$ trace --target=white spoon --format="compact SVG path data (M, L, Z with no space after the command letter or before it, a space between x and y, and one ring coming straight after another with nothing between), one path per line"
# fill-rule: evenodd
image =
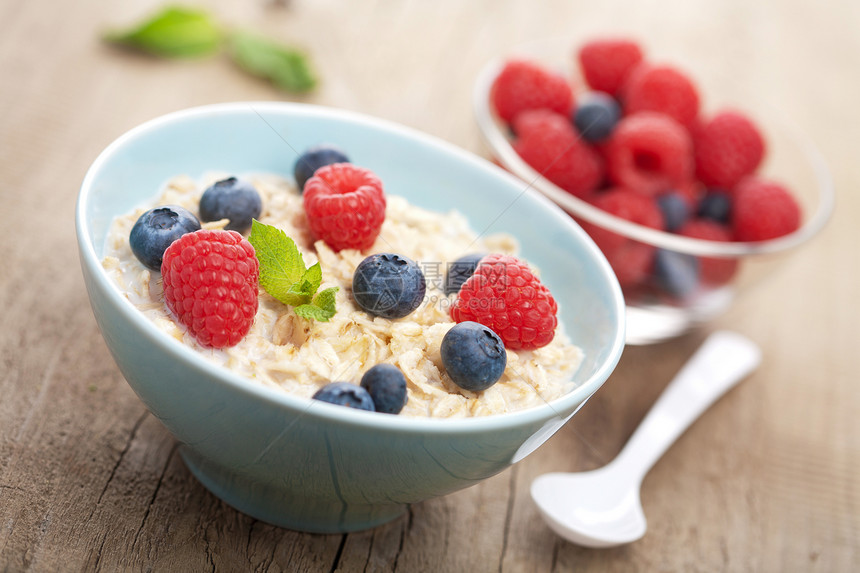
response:
M590 547L610 547L635 541L645 535L646 525L639 494L642 480L652 466L685 430L712 404L760 363L761 353L755 344L739 334L719 330L712 334L669 384L618 456L606 466L592 471L577 473L550 473L538 477L532 483L531 494L545 520L554 531L571 542Z

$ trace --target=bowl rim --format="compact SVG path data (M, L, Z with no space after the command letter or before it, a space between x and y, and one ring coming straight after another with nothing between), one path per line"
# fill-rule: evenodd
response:
M436 434L479 433L568 418L604 383L616 366L623 350L625 338L625 309L620 287L608 263L586 233L550 200L529 188L521 194L548 207L547 214L570 226L584 241L586 250L591 252L610 289L611 300L617 323L606 359L590 377L564 395L544 404L509 413L463 418L406 417L361 411L293 395L281 389L270 387L235 373L209 360L199 352L173 339L140 313L128 299L124 297L105 271L90 240L91 230L86 214L90 191L96 178L105 165L129 142L172 123L192 118L221 116L240 113L271 113L286 116L312 116L351 123L417 142L442 154L467 163L492 178L507 180L507 185L522 187L522 181L475 154L436 137L394 122L339 108L295 102L239 101L197 106L167 113L144 122L123 133L104 148L89 167L81 184L75 208L76 235L82 267L107 295L109 302L137 331L169 354L210 376L214 383L227 386L253 398L261 399L297 413L299 418L309 414L335 424L397 431L407 434Z
M564 47L563 41L569 51L577 45L572 37L556 36L525 42L510 48L507 54L494 57L481 68L473 85L472 96L473 112L481 134L493 154L505 168L560 206L567 212L599 226L644 243L659 247L697 256L740 257L770 254L788 250L808 241L823 229L833 212L835 201L835 191L831 173L823 156L813 142L786 118L779 118L780 125L803 151L813 171L817 183L818 199L817 207L798 229L788 235L764 241L752 242L721 242L685 237L634 223L606 212L565 191L544 177L519 156L499 126L500 122L490 104L490 92L495 79L508 59L519 56L526 58L532 52ZM532 56L537 62L540 56Z

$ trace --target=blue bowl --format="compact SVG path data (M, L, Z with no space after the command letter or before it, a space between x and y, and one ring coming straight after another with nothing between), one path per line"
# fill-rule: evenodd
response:
M339 110L289 103L230 103L196 108L166 115L136 127L108 146L94 162L83 181L76 209L76 227L82 269L94 315L110 352L132 389L181 444L180 451L189 469L207 488L230 505L258 519L293 529L314 532L344 532L369 528L397 517L408 504L465 488L499 472L528 455L559 429L604 382L618 362L624 343L623 297L610 267L585 232L552 203L494 165L439 140L387 122ZM269 172L289 177L298 151L320 142L333 143L349 151L354 162L375 171L385 183L387 193L404 196L415 205L440 211L461 210L477 231L511 233L520 240L523 257L541 269L543 279L559 302L561 322L572 341L583 349L585 358L575 375L576 389L553 402L519 412L469 419L417 419L358 411L297 397L224 370L158 329L125 299L100 264L111 219L151 200L168 179L178 174L197 176L212 170L238 173Z

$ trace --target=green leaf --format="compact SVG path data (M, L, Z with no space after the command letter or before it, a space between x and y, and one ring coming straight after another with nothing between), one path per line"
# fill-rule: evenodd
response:
M310 303L313 296L319 288L322 279L321 270L319 263L315 263L312 267L304 271L300 279L295 282L290 286L288 292L280 300L286 304L294 306Z
M307 272L302 257L293 240L286 235L283 230L254 220L248 240L254 246L260 265L260 284L268 293L285 304L295 304L295 300L290 300L292 295L301 294L301 290L293 289L293 285Z
M316 86L316 77L307 58L302 52L257 35L242 31L238 31L232 34L230 45L230 54L235 63L247 72L270 80L278 87L287 91L299 93L308 92Z
M335 311L336 294L339 290L339 287L330 287L317 294L313 301L313 305L314 305L324 310L331 311L333 315Z
M340 287L332 287L322 291L316 296L311 304L305 304L298 306L294 309L297 315L303 318L316 320L322 322L326 322L336 314L335 303L335 296Z
M322 276L320 264L317 262L308 269L306 270L301 279L301 292L307 293L312 296L318 289L322 281Z
M297 306L310 303L313 295L313 293L309 294L302 290L300 283L293 283L287 291L276 297L280 302L290 306Z
M327 322L335 314L310 304L304 304L294 308L296 315L309 320L316 320L320 322Z
M158 56L176 58L201 56L214 53L219 47L222 40L222 32L206 11L176 6L166 8L146 21L128 30L108 32L104 37L107 42L120 45Z
M254 248L260 265L260 285L272 296L284 304L294 307L296 314L304 318L322 321L327 321L336 313L335 304L335 297L338 287L332 287L316 293L322 281L321 267L318 262L307 269L294 241L279 228L253 220L251 231L248 239Z

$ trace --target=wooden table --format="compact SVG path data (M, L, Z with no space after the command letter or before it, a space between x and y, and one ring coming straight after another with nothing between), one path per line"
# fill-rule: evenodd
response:
M527 493L533 477L550 470L589 470L612 459L670 378L705 336L704 330L655 347L629 347L612 377L575 419L523 463L470 489L414 505L405 516L376 530L348 535L311 535L284 530L254 520L223 504L191 477L176 452L176 443L136 398L111 360L93 319L76 259L72 208L86 168L105 145L130 127L167 111L222 101L287 99L270 86L246 77L221 57L169 63L114 51L97 41L104 27L128 24L160 7L159 2L5 0L0 5L0 179L3 266L0 281L0 570L309 571L845 571L860 569L860 386L858 380L860 185L857 150L860 143L860 15L854 2L805 3L686 0L659 3L583 2L316 2L297 0L286 5L257 1L204 3L225 22L255 29L307 48L323 78L319 91L305 101L353 109L413 126L479 153L484 152L469 108L471 84L483 61L518 42L543 36L623 31L643 39L655 54L682 54L709 70L729 74L795 118L826 154L838 189L838 210L827 230L772 278L708 328L733 328L761 343L764 365L693 426L645 478L642 495L650 531L641 541L617 549L589 550L561 541L541 520Z

